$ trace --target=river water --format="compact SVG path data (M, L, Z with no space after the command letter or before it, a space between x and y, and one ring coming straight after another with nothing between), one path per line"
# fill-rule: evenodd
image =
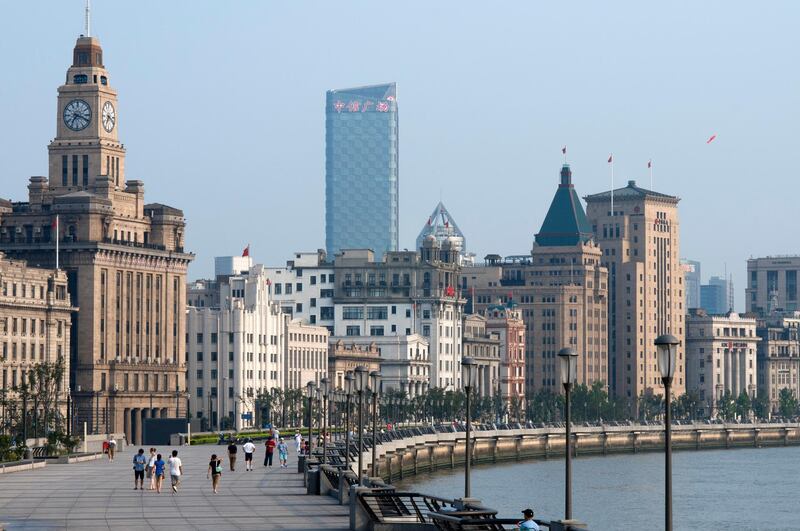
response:
M673 517L675 530L725 530L729 529L780 530L800 530L800 447L774 447L776 448L685 451L673 452ZM664 453L642 453L605 456L579 457L573 460L573 517L586 522L591 530L627 530L664 529ZM557 519L562 517L564 508L564 460L552 459L474 466L472 470L472 496L487 506L498 510L500 518L516 518L525 507L534 508L537 518ZM448 498L463 496L464 482L463 467L408 478L397 486L403 489Z

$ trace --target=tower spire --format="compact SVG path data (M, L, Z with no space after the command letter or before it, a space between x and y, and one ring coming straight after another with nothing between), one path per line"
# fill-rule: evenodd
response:
M91 17L90 0L86 0L85 13L85 36L90 38L91 34Z

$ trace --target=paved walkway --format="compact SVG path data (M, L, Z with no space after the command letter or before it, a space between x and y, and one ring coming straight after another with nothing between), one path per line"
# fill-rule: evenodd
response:
M105 459L68 465L49 464L43 469L0 475L0 529L163 530L261 530L294 529L346 530L349 526L347 506L339 506L333 498L306 495L292 445L289 456L289 468L281 469L277 464L277 451L274 467L266 469L262 466L264 453L263 446L258 447L255 456L257 466L253 472L245 472L241 446L236 472L230 472L226 460L218 495L214 495L206 475L210 455L225 453L225 446L208 446L177 447L184 466L184 475L179 493L175 496L171 493L168 474L160 495L148 490L133 490L132 447L119 454L112 464ZM173 448L158 448L166 456Z

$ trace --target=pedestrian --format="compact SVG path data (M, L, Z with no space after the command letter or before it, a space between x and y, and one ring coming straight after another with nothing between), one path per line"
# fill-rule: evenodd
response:
M222 471L222 461L218 459L216 454L212 454L211 457L207 474L207 480L210 475L212 482L212 489L214 494L217 494L219 482L221 477Z
M265 444L266 450L264 462L264 466L272 466L273 455L276 445L275 439L271 435L267 440Z
M303 444L303 455L308 456L310 455L310 447L309 440L305 440Z
M177 457L178 453L177 450L173 450L171 456L168 460L169 467L171 478L171 482L173 494L178 492L177 486L178 487L180 483L180 478L182 474L182 464L181 459Z
M117 443L116 442L113 435L109 435L108 446L108 451L109 461L113 462Z
M155 463L154 464L154 471L156 482L155 486L157 493L161 493L163 483L165 474L165 468L166 464L163 460L161 454L157 454Z
M540 527L534 520L534 511L529 508L522 511L524 519L517 524L517 530L529 530L540 531Z
M302 436L299 431L296 431L294 437L296 449L296 454L299 455L301 451L302 445Z
M140 448L137 454L134 455L133 459L134 481L134 490L137 490L137 485L140 490L143 490L144 473L145 467L147 463L147 459L144 454L144 449Z
M146 469L147 477L150 480L148 490L154 490L156 482L155 467L155 463L157 459L156 449L151 447L150 450L150 454L148 462Z
M253 454L255 450L255 446L252 442L251 439L247 439L247 442L243 445L243 449L245 453L245 461L246 471L252 471L252 466Z
M281 467L286 468L288 467L287 461L288 459L288 448L282 437L278 445L277 445Z
M235 440L231 439L227 449L228 452L230 471L235 471L235 466L237 454L238 449Z

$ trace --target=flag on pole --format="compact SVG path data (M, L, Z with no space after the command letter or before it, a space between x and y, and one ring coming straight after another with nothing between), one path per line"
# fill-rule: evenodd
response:
M712 134L714 135L711 135L709 139L708 139L706 143L709 144L716 139L717 135L716 134Z
M610 154L607 162L610 163L614 162L613 161L613 154Z
M647 168L650 169L652 168L652 160L649 160L647 164Z
M567 146L565 144L562 148L562 154L566 155L567 150Z
M242 257L249 257L249 249L250 245L248 244L244 249L242 253Z

